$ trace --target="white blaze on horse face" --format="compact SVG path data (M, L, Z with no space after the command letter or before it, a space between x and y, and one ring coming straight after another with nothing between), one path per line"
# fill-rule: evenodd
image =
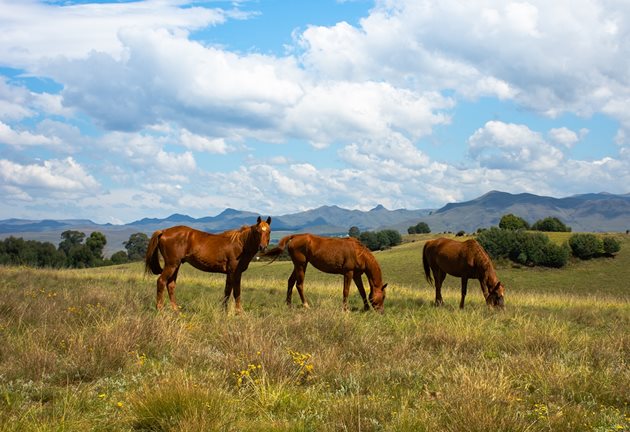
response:
M261 230L264 232L266 232L267 231L267 227L263 226L262 228L261 226Z

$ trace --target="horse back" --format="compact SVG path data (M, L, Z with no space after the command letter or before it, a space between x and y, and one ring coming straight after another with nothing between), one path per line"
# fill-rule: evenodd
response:
M194 266L203 270L216 271L223 271L227 260L234 254L234 247L227 234L214 234L208 233L185 226L175 226L170 228L163 230L160 240L160 250L165 260L174 261L189 262Z
M365 271L357 253L357 241L353 239L321 237L310 234L305 234L302 242L297 242L290 244L294 249L301 248L300 251L308 261L315 267L321 271L329 273L345 273L350 270L358 270Z
M424 253L431 267L436 267L453 276L460 277L477 278L479 271L478 246L475 240L469 240L462 242L445 238L440 238L427 241L425 246Z

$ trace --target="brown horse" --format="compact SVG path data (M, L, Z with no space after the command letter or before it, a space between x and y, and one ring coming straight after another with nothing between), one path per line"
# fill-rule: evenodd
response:
M226 311L229 298L232 291L235 301L236 312L240 313L242 309L240 302L241 282L241 275L247 269L250 262L257 252L262 251L269 245L271 217L264 223L259 216L256 224L218 234L212 234L193 229L185 226L177 226L155 232L151 238L145 258L145 272L160 275L157 281L157 310L163 309L163 293L167 287L171 305L174 310L178 309L175 299L175 287L179 268L181 264L187 262L199 270L226 274L226 281L223 302ZM164 260L164 268L161 268L158 249Z
M462 242L444 238L426 241L423 250L423 264L426 281L433 284L430 272L433 272L436 293L435 304L439 306L443 303L441 292L441 286L447 274L461 278L461 295L460 308L464 309L464 302L467 290L467 279L478 279L487 304L504 308L504 287L497 277L491 260L481 245L473 239Z
M357 240L353 238L329 238L308 234L297 234L283 237L277 246L264 254L266 256L278 257L288 245L288 252L294 265L294 269L289 278L286 302L291 306L293 286L297 284L297 289L304 307L309 307L304 295L303 288L306 268L309 262L316 268L324 273L340 274L344 275L343 296L343 309L348 310L347 301L351 282L353 279L364 302L364 310L370 310L370 303L376 311L383 312L386 284L383 284L380 266L370 251ZM370 287L369 302L361 279L364 272L367 276Z

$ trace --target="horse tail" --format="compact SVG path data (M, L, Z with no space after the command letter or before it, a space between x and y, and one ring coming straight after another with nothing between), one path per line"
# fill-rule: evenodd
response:
M423 248L423 265L425 276L425 278L430 285L433 285L433 279L431 275L431 271L428 258L427 255L427 247L428 243L425 243L424 247Z
M277 246L262 254L262 256L267 257L274 257L268 264L273 263L284 251L288 242L296 235L290 235L282 238L279 242Z
M162 230L155 231L150 240L145 257L145 273L147 274L152 273L156 275L161 274L163 270L160 263L159 256L159 250L158 248L159 240L163 232Z

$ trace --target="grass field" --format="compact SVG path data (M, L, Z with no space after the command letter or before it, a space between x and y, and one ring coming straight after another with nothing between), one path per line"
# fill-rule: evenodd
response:
M506 308L502 313L487 309L476 281L470 282L465 311L459 311L459 280L447 277L444 290L445 308L432 307L433 293L421 273L421 249L426 236L414 236L413 241L376 254L388 283L384 314L358 312L363 303L353 286L350 301L353 312L342 313L342 277L325 275L310 267L306 274L305 291L312 309L299 308L296 293L292 310L283 304L291 262L253 263L243 277L243 315L225 314L220 306L225 277L204 273L183 265L176 294L184 312L155 313L155 277L144 277L141 264L85 270L40 270L0 267L0 431L84 431L88 430L191 431L210 430L257 431L630 431L630 237L619 235L623 247L617 257L570 263L564 269L514 268L508 263L499 263L497 273L506 286Z

